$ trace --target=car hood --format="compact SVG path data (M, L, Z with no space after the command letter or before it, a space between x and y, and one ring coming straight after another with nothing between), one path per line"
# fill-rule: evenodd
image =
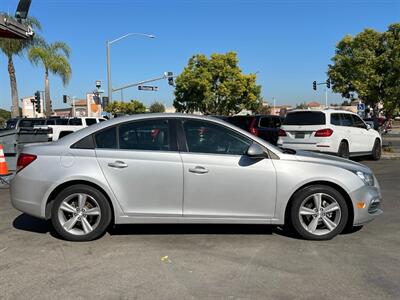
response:
M366 166L360 163L347 159L332 155L324 154L308 151L296 151L296 154L293 156L297 159L295 160L314 163L324 164L343 168L349 170L361 171L363 172L372 173L372 171Z

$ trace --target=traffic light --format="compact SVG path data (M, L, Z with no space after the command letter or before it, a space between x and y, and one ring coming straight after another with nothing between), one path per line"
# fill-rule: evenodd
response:
M313 90L317 90L317 82L315 81L313 81Z
M68 97L67 95L63 95L63 103L67 103Z
M331 85L331 83L329 77L326 81L326 87L329 89Z
M102 96L102 108L105 109L109 102L109 97L104 96L103 98Z
M41 96L39 91L36 91L35 93L35 97L36 111L37 113L41 113Z
M173 72L167 72L167 76L168 82L169 85L174 86L174 83Z

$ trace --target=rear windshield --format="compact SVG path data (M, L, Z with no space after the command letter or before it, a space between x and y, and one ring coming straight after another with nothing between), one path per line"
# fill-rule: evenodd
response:
M36 125L44 125L46 121L45 119L31 119L28 118L20 120L19 127L22 128L32 128Z
M236 116L232 117L228 117L226 121L240 128L247 130L249 129L252 118L247 116Z
M299 112L296 112L288 113L283 123L285 125L325 125L326 120L325 119L325 114L321 112L303 111Z

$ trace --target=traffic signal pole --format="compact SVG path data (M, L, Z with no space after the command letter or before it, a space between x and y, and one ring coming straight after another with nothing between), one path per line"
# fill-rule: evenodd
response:
M323 85L327 86L325 88L325 103L326 101L325 106L327 109L328 105L328 89L329 89L331 84L329 79L327 79L326 82L317 83L316 81L313 81L313 88L316 92L317 88L317 86L319 85Z

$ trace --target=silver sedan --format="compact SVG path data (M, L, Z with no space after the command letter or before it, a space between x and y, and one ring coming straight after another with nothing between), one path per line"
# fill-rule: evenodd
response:
M11 184L11 200L16 209L39 218L51 219L53 226L63 239L78 241L94 240L104 234L110 224L145 223L226 223L287 225L303 238L315 240L331 239L345 229L363 225L382 213L380 188L376 179L369 168L361 164L333 156L277 148L239 128L212 117L172 114L147 114L117 118L81 130L52 143L25 147L18 159L18 171Z

